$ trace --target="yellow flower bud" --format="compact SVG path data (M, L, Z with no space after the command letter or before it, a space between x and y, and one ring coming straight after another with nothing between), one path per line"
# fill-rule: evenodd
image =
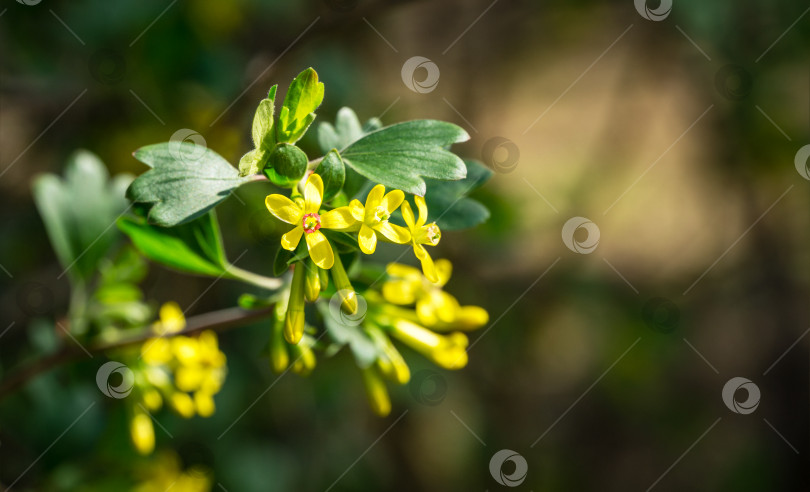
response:
M151 419L149 415L139 408L135 408L135 412L130 422L130 435L133 443L138 453L145 455L149 454L154 450L155 442L154 427Z
M183 312L177 303L172 301L163 304L159 311L159 318L160 320L153 325L153 329L157 334L162 335L179 332L185 328L186 323Z
M305 282L305 299L309 302L315 302L318 298L321 290L320 277L318 273L319 268L310 260L300 263L306 267Z
M284 328L284 335L286 340L292 344L297 344L303 335L305 322L304 307L304 292L305 268L303 262L298 262L295 266L294 270Z
M305 340L296 345L290 346L293 358L295 359L293 363L292 370L300 375L305 376L312 372L316 365L316 357L311 347L308 342Z
M271 327L270 348L270 361L272 369L277 373L281 373L288 367L289 361L289 356L286 342L284 340L282 331L283 331L284 320L273 319Z
M215 412L215 406L213 398L211 394L203 391L198 391L194 393L194 404L197 414L203 417L209 417Z
M446 335L439 335L419 325L403 319L394 320L392 334L398 339L445 369L459 369L465 366L468 360L466 349L469 340L463 333L457 332Z
M362 370L363 378L370 406L377 415L384 417L388 415L391 410L391 401L385 384L380 374L374 365Z
M171 405L178 414L185 418L190 418L194 416L195 410L195 406L191 397L186 393L180 392L176 392L171 395L170 400Z
M150 388L144 392L143 397L144 403L147 408L152 411L155 411L160 409L162 405L162 398L159 392L155 388Z
M335 255L335 259L334 264L331 270L336 289L341 298L341 309L348 314L356 314L358 307L358 303L356 293L349 280L339 255Z

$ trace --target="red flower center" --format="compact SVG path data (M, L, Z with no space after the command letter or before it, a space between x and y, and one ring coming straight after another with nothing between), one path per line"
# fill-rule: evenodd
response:
M309 234L318 231L321 227L321 222L320 215L316 213L308 213L303 216L302 221L302 226L305 232Z

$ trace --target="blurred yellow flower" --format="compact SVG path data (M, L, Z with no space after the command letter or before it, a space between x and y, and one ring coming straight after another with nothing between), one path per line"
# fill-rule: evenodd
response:
M488 313L483 308L476 306L461 306L455 297L441 289L448 281L452 272L452 265L447 259L440 259L435 262L436 282L432 282L417 269L409 266L395 263L389 264L386 269L391 278L383 284L382 292L385 300L393 304L402 305L415 305L416 315L421 324L434 330L445 331L458 329L465 330L474 330L486 324L489 318Z
M378 236L384 240L393 243L406 244L411 238L410 233L407 229L389 222L390 215L404 202L404 192L400 190L394 190L386 194L384 185L378 184L369 192L364 206L359 200L353 200L349 205L351 216L358 222L352 226L351 230L359 230L358 243L361 250L367 255L375 252Z
M423 355L441 367L450 370L460 369L467 365L468 358L466 348L468 344L468 339L466 335L460 332L456 332L445 335L440 335L424 327L404 319L398 319L393 322L391 332L393 336Z
M133 443L138 453L145 455L149 454L154 450L155 442L155 437L153 424L150 416L141 407L137 406L133 408L133 414L130 420L130 435Z
M162 452L153 459L144 470L145 479L134 487L133 492L165 492L171 490L171 492L209 492L214 484L210 471L200 466L193 466L183 471L179 457L174 452Z
M352 226L354 220L348 208L343 207L320 214L320 209L323 198L323 181L319 175L312 173L305 183L303 200L294 201L284 195L276 194L268 195L265 200L266 208L279 219L296 227L284 234L281 239L281 244L284 249L291 251L295 250L304 234L310 256L317 266L324 269L330 269L334 261L334 254L330 243L319 229L346 229Z

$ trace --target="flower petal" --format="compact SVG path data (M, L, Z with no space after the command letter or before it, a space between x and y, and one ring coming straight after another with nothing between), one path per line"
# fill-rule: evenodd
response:
M327 212L321 215L321 227L328 229L338 229L342 230L349 229L356 225L358 221L354 217L349 206L343 206Z
M385 191L385 187L379 183L368 193L365 204L365 221L371 222L376 212L377 207L381 205Z
M281 239L281 246L285 249L289 251L294 251L297 247L303 233L303 227L299 225L283 235Z
M320 231L317 231L306 235L306 240L310 256L317 266L323 269L331 269L334 263L334 254L331 246L327 239Z
M312 173L309 177L304 187L305 209L307 213L317 213L319 210L322 203L323 195L323 182L321 177L317 174Z
M439 278L437 282L439 286L444 286L448 281L452 273L452 265L450 261L446 259L441 259L436 262L436 270Z
M374 227L376 231L380 232L385 239L391 242L399 244L405 244L411 241L411 234L406 228L390 223L386 221L379 224Z
M350 210L352 215L356 220L360 221L364 221L364 206L359 200L355 199L350 202L348 206Z
M417 222L417 226L422 227L420 226L424 225L428 217L428 211L426 203L424 197L418 195L413 198L418 209L419 214L419 218Z
M396 210L403 202L405 197L403 190L393 190L384 196L381 204L386 210L389 214Z
M376 234L371 228L363 224L359 232L358 237L358 243L362 252L366 254L373 254L376 248L377 239Z
M414 247L414 253L421 263L424 276L431 282L435 283L439 281L439 276L432 259L426 250L423 245L416 244Z
M421 275L418 269L415 268L408 265L397 263L389 263L386 268L386 272L391 276L421 283Z
M408 202L403 202L401 209L403 218L405 222L409 229L415 229L415 217L412 208Z
M290 224L297 224L301 219L303 212L299 206L287 197L279 194L273 194L267 196L265 200L266 207L274 216L283 221Z
M416 299L416 287L413 282L405 280L391 280L383 283L382 293L385 300L391 303L401 305L409 305L414 303Z

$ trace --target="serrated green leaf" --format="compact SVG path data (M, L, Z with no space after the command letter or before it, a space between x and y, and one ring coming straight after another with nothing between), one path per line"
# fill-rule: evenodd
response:
M333 149L325 155L315 171L323 180L324 188L324 201L328 201L335 197L342 189L346 176L345 167L337 150Z
M87 151L79 151L71 156L66 167L64 180L53 174L42 175L34 180L33 187L34 199L57 257L72 280L88 279L96 272L99 261L105 256L116 239L117 233L111 226L117 217L127 209L127 203L123 192L132 180L132 175L119 175L111 180L104 164L93 154Z
M276 136L278 142L294 143L301 138L315 118L315 111L321 104L324 94L324 84L318 81L318 76L314 69L308 68L299 74L292 82L289 87L279 114Z
M215 214L211 212L195 220L182 225L170 228L165 228L150 224L141 217L123 217L118 220L118 227L129 236L136 248L147 257L156 262L187 273L215 276L225 275L228 267Z
M150 221L165 227L169 227L189 222L203 215L229 196L234 189L250 180L239 176L237 170L218 154L211 149L188 142L173 141L147 146L137 150L134 155L140 161L153 168L137 178L127 190L127 196L134 202L149 203L153 204L148 215Z
M428 221L436 221L440 228L446 230L458 230L475 226L489 219L489 210L479 202L466 196L475 189L483 185L493 174L489 168L473 160L464 160L468 173L464 179L456 181L449 181L427 180L427 191L425 199L428 206L429 216Z
M390 188L400 189L412 194L425 195L426 185L423 178L431 178L443 180L457 180L466 177L466 168L460 158L444 148L452 144L466 140L470 137L463 129L454 124L433 120L415 120L385 127L370 133L353 143L341 153L344 163L371 181L383 184Z
M263 170L263 171L270 181L280 187L288 187L293 186L301 180L306 172L308 164L308 159L305 153L297 146L285 143L280 143L275 146Z

